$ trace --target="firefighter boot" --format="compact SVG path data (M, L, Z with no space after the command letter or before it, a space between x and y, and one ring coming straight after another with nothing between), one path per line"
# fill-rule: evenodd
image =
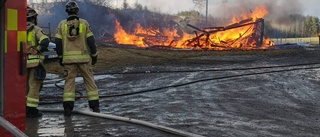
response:
M43 115L41 111L40 111L35 107L28 107L27 105L26 110L26 117L30 118L41 117Z
M99 104L99 100L91 100L93 101L89 101L89 106L92 110L93 112L100 113Z
M67 102L63 102L64 114L64 116L71 116L72 111L74 107L74 102L72 101L65 101Z

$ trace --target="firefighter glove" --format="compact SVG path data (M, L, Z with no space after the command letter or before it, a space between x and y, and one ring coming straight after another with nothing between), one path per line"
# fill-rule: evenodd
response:
M35 68L35 74L34 72L35 79L40 80L44 80L46 77L46 71L43 65L41 63L36 67Z
M94 65L97 63L97 56L92 56L92 58L91 56L92 60L91 64Z
M63 58L60 58L59 62L60 66L64 66L63 62Z

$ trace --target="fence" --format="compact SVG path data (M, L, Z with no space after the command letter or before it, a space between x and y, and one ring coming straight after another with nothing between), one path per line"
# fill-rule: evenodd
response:
M319 45L319 37L306 37L304 38L274 38L270 40L274 41L277 44L294 43L301 42L307 42L311 44L312 45Z

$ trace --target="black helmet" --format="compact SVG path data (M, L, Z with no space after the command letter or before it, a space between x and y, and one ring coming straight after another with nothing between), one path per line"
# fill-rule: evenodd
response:
M37 17L38 14L37 13L33 8L27 7L27 18Z
M76 2L72 1L71 1L67 3L66 6L66 12L68 13L72 13L77 14L79 10L78 4Z

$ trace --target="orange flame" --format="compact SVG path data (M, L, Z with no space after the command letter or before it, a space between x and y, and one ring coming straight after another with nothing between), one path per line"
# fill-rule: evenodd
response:
M189 34L183 32L182 36L179 35L177 29L172 29L166 28L162 30L158 29L152 28L145 29L138 23L133 34L129 34L123 29L118 21L116 21L116 32L114 35L115 39L118 44L125 44L134 45L138 47L159 46L164 46L176 48L209 49L217 50L234 49L246 49L244 50L261 48L262 49L267 48L275 44L269 39L260 36L257 32L261 32L263 28L258 26L261 20L268 12L264 6L259 6L250 14L243 14L239 17L233 17L231 24L224 27L224 30L215 31L213 30L204 30L208 32L213 31L213 33L207 33L204 35L197 36ZM257 45L259 45L258 40L261 40L262 37L264 40L258 48Z
M118 21L116 21L116 33L114 35L115 39L117 43L122 44L135 45L141 47L145 47L145 45L143 41L143 38L132 34L128 34L127 31L126 33Z

